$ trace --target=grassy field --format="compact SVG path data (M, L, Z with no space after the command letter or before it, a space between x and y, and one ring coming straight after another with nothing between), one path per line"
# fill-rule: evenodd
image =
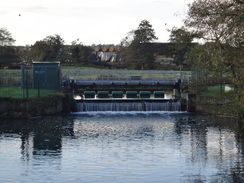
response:
M221 89L221 85L217 85L215 86L211 86L207 87L207 89L205 91L201 92L201 95L208 96L215 96L225 92L224 88L224 84L222 87L222 92Z
M79 66L80 67L76 66L62 66L62 70L107 70L109 69L104 69L91 67L87 67Z
M58 93L60 92L56 90L54 90L40 89L38 92L38 89L28 89L28 93L27 91L27 90L20 87L0 87L0 97L4 97L19 98L23 98L27 97L27 93L28 95L28 97L32 97L45 96Z

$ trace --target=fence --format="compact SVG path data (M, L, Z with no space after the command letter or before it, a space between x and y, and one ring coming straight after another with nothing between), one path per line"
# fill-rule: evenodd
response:
M172 80L181 79L182 82L189 82L191 75L189 72L171 71L166 71L160 70L162 71L152 70L147 70L143 71L135 70L81 70L83 71L76 70L78 71L66 70L64 68L63 73L63 77L68 79L87 80L132 80L135 78L139 78L145 80Z
M38 97L45 96L51 94L57 93L60 89L60 84L59 87L51 88L52 89L43 87L37 83L36 85L36 81L40 82L39 81L39 77L37 80L35 74L39 74L33 71L33 67L29 66L22 66L21 70L0 70L0 97L19 98Z

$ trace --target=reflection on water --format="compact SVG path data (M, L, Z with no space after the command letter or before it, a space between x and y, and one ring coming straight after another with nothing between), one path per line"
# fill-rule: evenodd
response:
M45 117L27 120L8 120L0 122L0 182L122 182L169 182L174 183L216 182L244 182L243 140L237 138L236 125L235 119L195 115L183 113L83 113L78 115Z

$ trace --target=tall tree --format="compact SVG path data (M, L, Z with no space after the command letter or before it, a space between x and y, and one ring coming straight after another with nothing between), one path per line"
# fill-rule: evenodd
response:
M157 39L153 28L149 21L143 19L136 30L134 30L133 39L127 50L126 62L129 67L135 69L153 69L154 67L154 59L155 61L152 42Z
M7 66L18 61L19 61L19 59L15 49L12 46L12 45L15 41L12 37L11 33L5 28L0 28L0 68L4 67L5 65Z
M149 21L145 20L142 20L138 27L135 31L135 35L134 40L140 43L150 43L155 40L158 39L155 35L154 28L153 30L152 26Z
M232 85L235 91L235 97L232 102L236 102L236 110L241 120L244 122L244 95L243 91L244 85L244 30L244 0L196 0L190 5L187 19L184 24L191 30L201 35L201 39L203 39L206 43L204 48L205 56L209 60L206 62L213 70L214 68L218 71L223 70L227 72L231 75L232 81ZM202 59L203 54L200 58Z

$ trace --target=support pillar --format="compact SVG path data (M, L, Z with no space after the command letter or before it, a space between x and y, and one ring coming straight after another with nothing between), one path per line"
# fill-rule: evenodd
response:
M176 99L179 99L181 97L181 93L180 88L176 88L174 89L173 90L173 97L174 95Z

